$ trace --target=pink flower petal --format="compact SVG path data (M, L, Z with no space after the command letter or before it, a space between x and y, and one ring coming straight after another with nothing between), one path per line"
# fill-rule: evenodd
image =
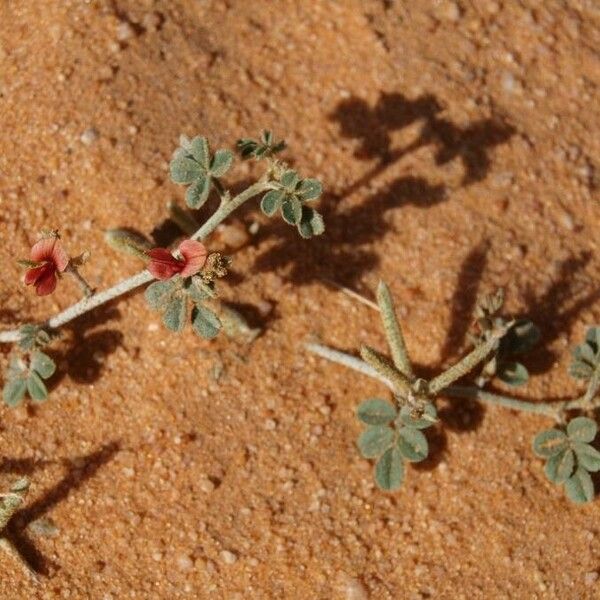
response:
M52 260L52 254L54 249L55 243L57 239L53 237L44 238L35 243L32 248L30 255L32 260L38 262Z
M54 269L53 264L46 262L39 266L28 269L25 273L24 278L24 283L27 285L37 284L37 281L44 276L44 274L51 270L51 273Z
M208 252L205 246L200 242L193 240L184 240L179 246L179 251L182 255L184 259L185 265L181 271L181 277L189 277L200 271L206 262Z
M167 249L161 248L155 248L147 252L147 254L151 259L147 267L148 271L157 279L161 280L165 280L169 279L183 270L184 264L182 261L178 261Z
M44 272L37 280L35 284L36 292L38 296L43 296L51 294L55 290L57 282L56 272L53 265L47 265L51 267Z
M56 239L52 252L52 259L58 271L62 272L66 269L69 262L69 258L67 254L63 248L60 240Z

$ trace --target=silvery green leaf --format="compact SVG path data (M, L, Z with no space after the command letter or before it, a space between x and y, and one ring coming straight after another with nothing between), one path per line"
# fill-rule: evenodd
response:
M194 329L199 335L205 339L212 339L217 336L221 328L221 323L220 321L214 312L203 306L197 306L192 310L192 324Z
M268 191L263 197L261 201L261 210L268 216L273 216L280 207L284 197L286 193L281 189Z
M376 398L363 401L357 408L357 416L360 421L369 425L385 425L396 419L396 409L391 403L385 400Z
M177 287L179 282L175 279L171 279L164 281L156 281L148 286L145 292L145 297L148 304L152 309L156 310L162 308L169 300L171 295Z
M50 342L50 337L47 332L42 329L38 326L33 324L26 324L21 326L19 330L20 337L19 342L19 346L24 350L31 350L37 346L43 346Z
M534 438L532 446L535 454L543 458L548 458L561 452L568 448L568 439L565 433L556 429L550 429L541 432Z
M404 427L399 430L399 434L397 444L402 455L408 460L412 462L419 462L427 458L428 452L428 443L424 434L419 430L409 427Z
M589 344L595 349L596 354L600 353L600 329L599 325L594 327L590 327L587 332L585 340Z
M326 230L322 216L315 210L307 206L302 206L302 218L298 226L298 230L301 236L307 239L317 235L321 235Z
M381 455L394 441L394 431L388 427L371 426L364 430L359 437L357 443L359 449L363 457L368 458L375 458Z
M528 382L529 375L525 366L517 362L514 361L510 362L504 362L500 364L500 367L497 371L498 377L505 383L511 386L516 387L523 385Z
M588 380L592 375L594 370L592 366L585 362L576 360L571 363L568 371L570 375L576 379L584 380Z
M579 465L590 472L595 472L600 471L600 452L589 444L581 442L574 442L573 446L577 459Z
M435 424L437 417L437 411L435 406L431 403L427 403L424 408L423 415L420 417L414 419L411 408L405 405L400 409L400 419L404 425L417 429L425 429Z
M214 298L216 294L209 284L203 281L201 277L195 276L191 279L191 284L186 289L187 292L192 301L196 304L202 304L206 299Z
M186 191L185 198L187 206L193 209L197 209L203 206L209 196L211 185L211 180L210 176L200 175L189 187Z
M303 211L301 202L294 196L288 195L284 200L281 207L282 211L282 215L284 219L288 224L295 225L299 224L301 220Z
M163 315L163 322L166 327L172 331L179 332L184 328L186 319L186 299L182 297L177 297L170 300Z
M289 191L294 191L299 181L299 178L296 172L292 170L286 170L282 175L280 179L281 185Z
M18 378L8 379L3 388L3 399L6 404L11 407L17 406L22 400L25 394L27 387L27 380L20 377Z
M212 159L210 166L210 172L213 176L218 178L223 176L229 169L232 163L233 159L233 155L230 150L225 149L221 149L216 151Z
M189 152L202 168L204 172L208 172L209 166L210 152L208 140L204 137L196 137L189 143Z
M565 490L568 498L572 501L578 504L589 502L594 498L594 486L591 478L589 474L585 469L580 467L565 483Z
M34 351L31 356L30 368L39 374L42 379L47 379L53 375L56 369L56 365L52 358L44 353L39 351Z
M170 172L172 181L179 184L186 184L191 183L204 174L204 172L196 161L186 156L175 158L170 162Z
M386 491L393 491L399 488L402 484L404 477L404 466L402 456L397 446L394 446L390 448L380 457L375 466L375 481L379 488Z
M575 459L573 451L570 448L549 458L545 466L545 474L550 481L556 484L560 484L567 480L573 473L575 466Z
M46 400L48 395L47 389L43 381L39 375L34 371L32 371L27 379L27 390L32 400L39 402Z
M309 201L317 199L322 193L322 186L320 182L316 179L303 179L297 189L297 193L300 198L304 201Z
M598 428L598 427L595 421L587 417L580 416L573 419L567 424L567 435L572 441L587 442L591 442L595 438Z

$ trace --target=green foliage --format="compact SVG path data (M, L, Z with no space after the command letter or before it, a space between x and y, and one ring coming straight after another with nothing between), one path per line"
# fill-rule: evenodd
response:
M378 459L375 468L375 481L380 488L389 491L399 488L404 478L404 460L411 462L418 462L427 458L429 450L427 439L421 430L431 426L436 422L437 414L435 406L431 403L426 403L418 412L405 405L398 411L394 405L383 399L374 398L363 401L359 406L356 413L359 420L368 426L359 436L357 444L362 456L369 459Z
M34 324L23 324L19 330L20 336L19 345L22 350L30 351L36 348L42 348L50 342L51 338L47 332L39 326Z
M180 142L180 147L176 150L170 163L170 169L171 179L177 184L190 184L185 195L187 206L195 209L200 208L208 199L212 185L229 170L233 160L233 155L229 150L221 149L212 154L207 139L203 137L196 137L190 140L182 135Z
M52 376L57 368L51 357L39 350L34 350L28 353L28 357L13 356L10 362L5 384L3 388L3 401L9 406L14 407L21 403L27 393L34 402L41 402L47 399L48 391L44 381Z
M214 287L204 282L201 276L197 275L184 279L178 276L165 281L157 281L149 285L145 292L145 297L150 308L161 312L164 325L171 331L179 332L184 329L188 315L188 305L192 303L192 325L195 332L205 339L213 339L219 332L221 328L221 322L215 313L205 305L206 301L215 297Z
M260 159L271 157L285 149L286 145L285 141L275 141L272 131L264 130L259 140L255 140L251 138L245 138L238 140L236 144L242 158L245 159L251 158Z
M285 223L296 226L301 236L305 238L309 238L315 235L321 235L324 231L324 223L320 214L312 208L304 205L305 203L318 199L322 193L321 183L315 179L300 179L296 171L287 168L279 177L279 181L275 182L276 188L267 192L261 200L261 210L268 216L273 216L276 212L280 211Z
M600 327L592 327L588 329L584 343L576 347L572 354L572 362L569 369L571 376L577 379L588 381L592 376L595 370L600 363Z
M533 441L533 450L538 456L547 459L544 471L548 479L555 484L564 484L567 497L574 502L579 503L592 501L594 494L593 484L589 473L600 471L600 452L590 444L595 438L598 428L596 422L587 417L579 416L567 423L566 433L558 429L549 429L538 434Z

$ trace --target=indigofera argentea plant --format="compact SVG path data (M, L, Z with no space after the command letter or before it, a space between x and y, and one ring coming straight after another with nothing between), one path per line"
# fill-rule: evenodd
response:
M585 341L574 350L570 374L586 383L586 391L577 398L555 402L534 402L503 395L483 389L496 378L511 386L523 385L528 379L528 370L517 358L535 346L540 336L539 328L527 319L510 320L501 314L504 296L501 291L484 297L477 305L473 331L470 336L473 347L463 358L433 378L423 379L414 372L388 287L381 281L377 291L377 302L392 359L365 345L360 350L360 358L317 343L306 344L309 351L383 382L391 391L391 398L367 398L359 404L355 415L365 427L356 443L362 456L375 461L374 478L380 488L387 491L398 490L405 478L405 463L423 461L430 452L425 430L439 422L436 406L442 397L469 399L545 416L554 420L557 426L539 433L533 441L533 452L546 460L545 473L550 482L564 486L567 497L575 503L590 502L594 496L594 486L589 473L600 471L600 453L592 444L598 431L594 415L600 404L600 326L588 329ZM457 383L469 375L473 378L471 383Z
M89 252L70 258L57 231L45 231L31 249L29 259L20 261L25 270L23 281L41 296L51 294L64 274L72 275L81 288L83 298L64 310L40 323L27 323L13 330L0 332L0 343L15 343L4 378L3 397L5 404L16 407L27 395L34 402L44 401L49 393L45 382L55 373L56 365L46 349L60 334L61 327L84 314L139 287L148 284L145 294L149 307L161 312L163 324L172 331L181 332L189 318L193 329L201 338L212 339L222 330L229 334L240 333L251 339L258 332L249 327L242 316L218 299L217 280L227 275L231 258L210 250L210 243L203 242L233 212L251 199L260 199L260 207L268 217L280 213L285 222L296 227L303 239L324 233L323 218L310 204L321 196L322 186L317 179L303 177L277 156L285 147L284 141L276 141L271 132L265 130L259 140L241 139L236 145L242 158L260 161L265 167L261 178L234 196L223 180L234 162L234 154L226 148L212 152L206 137L182 138L170 162L170 176L175 183L188 186L185 192L186 209L172 201L168 206L169 217L179 228L184 236L174 248L155 247L144 235L123 227L106 231L105 238L110 247L142 260L145 269L107 289L97 292L90 287L79 270L89 258ZM218 198L218 207L202 225L193 212L205 205L211 196Z

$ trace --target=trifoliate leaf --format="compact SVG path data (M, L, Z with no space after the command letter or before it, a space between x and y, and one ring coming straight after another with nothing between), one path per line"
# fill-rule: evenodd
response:
M581 416L582 417L577 417L569 422L567 426L567 435L572 441L583 442L591 442L595 438L598 428L598 427L595 421L589 418Z
M56 369L56 365L51 357L40 351L36 351L32 353L30 367L39 374L42 379L47 379L53 375Z
M209 196L211 184L211 180L209 176L199 175L192 185L186 190L185 197L187 206L193 209L198 209L204 205Z
M575 466L575 458L574 453L570 448L549 458L545 466L545 474L550 481L556 484L560 484L567 480L573 473Z
M431 403L427 403L424 408L422 417L413 418L413 412L409 406L403 406L400 411L400 419L404 425L417 429L425 429L435 424L437 417L437 411L435 406Z
M194 329L199 335L205 339L212 339L217 336L221 328L221 323L220 321L214 312L203 306L197 306L192 310L192 324Z
M515 387L523 385L528 382L529 375L525 366L520 363L512 361L514 362L502 362L497 372L498 377L505 383L511 386Z
M209 166L210 152L208 140L204 137L195 137L189 144L188 150L197 163L202 167L204 172L208 171Z
M23 400L27 387L27 379L18 377L18 378L8 379L3 388L3 399L6 404L11 407L15 407Z
M580 467L565 483L565 490L568 498L572 501L578 504L589 502L594 498L594 488L592 480L589 474L585 469Z
M594 472L600 471L600 452L590 445L582 442L574 442L573 446L577 459L579 465L587 470L587 471Z
M152 309L156 310L161 308L166 304L177 287L179 282L175 279L170 279L165 281L156 281L148 286L145 292L145 297L148 304Z
M375 458L384 453L386 449L390 447L394 440L394 431L388 427L382 427L374 426L368 428L362 432L358 439L357 445L363 457L368 458Z
M534 439L532 445L534 453L543 458L548 458L557 454L558 454L568 448L568 439L565 433L556 429L551 429L540 432Z
M303 211L301 202L294 196L290 195L284 199L281 207L282 211L282 215L284 219L288 224L295 225L299 224L301 220Z
M586 380L592 376L596 367L600 361L600 327L592 327L587 331L585 342L575 348L572 354L573 360L569 368L569 372L574 378Z
M27 390L32 400L39 402L46 400L48 396L47 388L38 373L32 370L27 380Z
M261 201L261 210L268 216L273 216L280 207L284 197L286 196L284 190L278 189L268 191L263 197Z
M305 201L309 201L317 199L322 193L322 184L316 179L303 179L300 183L296 191L301 200Z
M281 185L287 190L291 192L295 190L299 180L298 174L292 170L286 170L282 175L280 179Z
M302 237L307 239L317 235L321 235L326 230L322 216L315 210L307 206L302 206L302 217L297 229Z
M173 159L170 164L170 172L172 181L179 184L188 184L193 182L199 177L204 176L204 172L200 165L193 159L186 156L180 156Z
M214 155L210 164L210 174L213 176L218 178L223 176L229 169L232 163L233 159L233 154L229 150L225 149L221 149L216 151Z
M182 297L178 297L170 300L163 315L163 322L166 327L172 331L179 332L184 328L186 319L186 299Z
M20 337L19 342L19 346L24 350L31 350L37 347L42 347L50 342L50 338L49 334L38 326L33 324L26 324L21 326L19 330Z
M404 477L404 466L402 456L398 447L394 445L385 452L379 459L375 466L375 481L379 488L386 491L392 491L398 489L402 484Z
M386 400L374 398L363 401L357 409L357 416L360 421L369 425L385 425L396 419L396 410L394 406Z
M200 276L194 276L184 288L193 302L196 304L202 305L205 300L216 297L216 293L211 285L203 281Z
M399 430L399 435L397 443L399 449L404 458L412 462L419 462L428 457L428 443L424 434L420 431L411 427L404 427Z

